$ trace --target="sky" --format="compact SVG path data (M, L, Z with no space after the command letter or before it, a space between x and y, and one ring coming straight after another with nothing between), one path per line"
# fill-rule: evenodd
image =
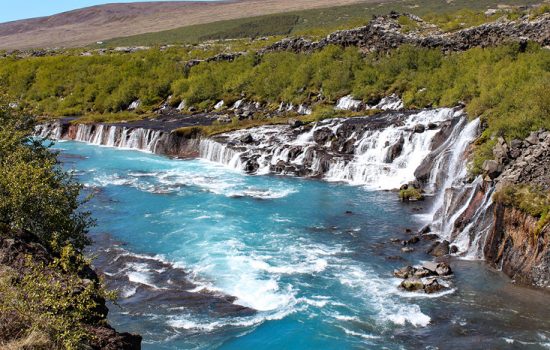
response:
M160 1L158 0L139 0L121 1L113 0L107 1L103 0L0 0L0 23L22 19L45 16L51 15L62 12L90 6L108 3L138 2L153 1ZM163 0L166 1L177 1L175 0Z

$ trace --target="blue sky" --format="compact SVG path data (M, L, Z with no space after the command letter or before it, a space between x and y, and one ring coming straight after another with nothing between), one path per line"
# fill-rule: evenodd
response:
M0 23L14 20L52 15L57 13L95 5L109 3L137 2L154 1L156 0L147 0L121 1L113 0L109 1L93 0L0 0ZM176 1L174 0L163 0L166 1Z

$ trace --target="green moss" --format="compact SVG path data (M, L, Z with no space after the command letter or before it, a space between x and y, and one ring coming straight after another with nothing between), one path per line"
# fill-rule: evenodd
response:
M411 186L408 187L408 188L400 190L399 193L399 198L403 201L414 201L423 200L424 198L422 194L421 190L415 188Z

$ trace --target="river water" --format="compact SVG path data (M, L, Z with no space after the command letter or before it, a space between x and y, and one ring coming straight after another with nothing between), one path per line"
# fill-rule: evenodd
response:
M399 202L395 192L374 191L358 186L288 177L250 176L204 160L174 160L141 152L102 147L75 142L60 142L55 145L66 168L74 171L93 198L87 205L98 222L90 234L95 241L89 252L97 257L94 264L105 275L108 285L121 290L118 305L110 305L110 322L117 330L141 333L144 349L501 349L550 349L550 295L546 292L515 286L499 272L488 268L481 262L452 260L455 275L446 291L437 295L407 294L396 288L401 281L392 277L392 269L429 259L421 245L413 253L401 254L401 245L390 242L391 238L407 239L406 229L414 231L422 227L421 214L430 210L417 204L405 205Z

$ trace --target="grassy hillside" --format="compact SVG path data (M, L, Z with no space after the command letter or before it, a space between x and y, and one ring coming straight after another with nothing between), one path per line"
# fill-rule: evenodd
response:
M430 19L439 24L454 24L452 28L448 25L447 29L453 29L479 24L482 16L473 16L467 11L460 15L456 16L458 10L467 10L478 11L510 5L527 5L540 3L540 0L490 0L482 1L460 0L449 1L437 0L406 0L375 3L364 3L320 9L290 12L283 14L262 16L243 19L230 20L191 26L171 30L106 40L102 46L131 46L146 45L196 43L209 39L252 38L274 35L297 35L324 36L332 31L366 24L374 14L386 14L391 11L408 12ZM444 14L452 14L451 18Z

